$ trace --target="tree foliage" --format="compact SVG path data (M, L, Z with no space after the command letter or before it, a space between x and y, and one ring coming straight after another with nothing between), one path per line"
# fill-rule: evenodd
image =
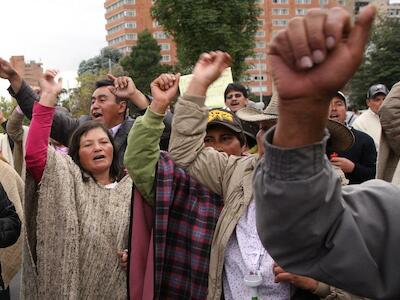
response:
M149 31L145 30L140 33L139 32L137 45L132 47L132 51L129 55L122 58L120 62L124 70L128 72L130 77L133 79L136 86L139 90L146 94L150 94L150 83L160 74L168 70L168 66L163 66L160 64L161 56L160 51L161 49Z
M94 57L87 60L83 60L80 64L78 68L78 75L81 75L85 73L99 74L101 70L109 68L109 63L111 59L112 66L118 63L122 55L119 50L108 47L106 47L101 50L99 55Z
M100 69L95 73L89 72L85 72L77 76L77 81L78 83L77 88L73 89L66 98L62 101L61 105L65 107L70 111L73 116L79 116L84 114L88 114L91 102L91 96L95 89L95 84L97 80L107 79L107 75L109 72L108 68L106 69ZM112 74L115 76L121 76L125 75L125 74L120 65L112 65Z
M353 78L350 84L350 101L361 107L365 107L366 94L369 87L374 84L381 83L385 84L390 89L394 83L400 81L400 69L397 64L400 60L400 19L394 18L383 18L374 28L372 32L370 41L366 51L364 62Z
M256 0L200 0L196 1L180 0L171 1L169 0L155 0L152 9L152 16L163 26L167 33L173 36L177 47L177 55L180 63L185 70L193 66L201 53L216 50L226 51L232 56L233 62L232 70L235 80L239 80L242 74L246 69L245 58L254 54L253 53L255 35L258 25L257 17L261 11L256 5Z

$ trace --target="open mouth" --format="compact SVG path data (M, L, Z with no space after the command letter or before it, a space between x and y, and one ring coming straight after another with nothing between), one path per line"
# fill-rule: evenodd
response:
M92 115L95 119L103 116L100 112L95 111L91 113L93 114Z
M94 157L93 160L96 160L94 161L105 159L105 155L98 155Z
M339 116L337 115L339 114L333 113L331 114L330 114L329 118L332 119L337 120Z

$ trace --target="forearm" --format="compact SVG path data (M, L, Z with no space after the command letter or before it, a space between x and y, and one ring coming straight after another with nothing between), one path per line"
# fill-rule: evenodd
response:
M19 88L18 89L14 89L13 85L8 89L11 96L15 98L17 100L18 104L26 117L30 120L32 118L32 114L33 104L37 101L39 97L26 82L22 80Z
M24 134L23 125L23 121L24 117L23 113L18 111L18 107L13 110L13 111L9 117L9 120L7 124L7 132L10 137L13 141L17 143L21 143L23 139L23 132Z
M25 155L26 165L27 169L30 171L33 177L36 182L40 182L46 164L47 156L48 143L51 129L51 126L55 109L54 107L45 106L40 103L35 103L33 110L33 115L28 134L27 138L26 147L26 157Z
M324 135L324 130L326 126L329 108L329 101L326 97L319 99L306 99L288 100L280 99L279 112L279 116L273 140L273 144L283 148L300 147L306 145L310 145L321 141ZM305 105L307 105L308 109L307 111L303 110ZM312 105L308 104L312 101Z
M135 122L129 134L128 139L127 147L124 158L124 164L127 168L130 175L134 183L146 201L152 204L154 203L155 193L154 189L156 168L160 152L159 143L164 127L162 114L157 114L148 108L143 117L138 117Z
M137 88L134 93L130 96L130 101L135 105L141 110L143 110L147 108L149 104L149 102L145 95L139 90Z
M18 73L15 73L14 75L10 77L9 82L10 82L10 86L14 93L18 93L20 90L23 83L23 79L21 77Z

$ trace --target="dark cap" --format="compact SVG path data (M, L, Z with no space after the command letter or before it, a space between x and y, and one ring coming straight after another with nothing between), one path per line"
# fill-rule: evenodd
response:
M389 92L386 86L382 84L377 84L372 86L371 86L368 91L367 95L367 99L373 98L378 94L380 93L385 95L386 96Z
M241 143L241 144L245 144L245 140L244 131L241 123L239 119L233 112L220 108L213 108L215 109L211 109L208 113L208 121L207 128L208 128L215 125L221 125L235 132L238 136Z
M346 106L347 106L347 101L345 96L341 91L337 91L335 96L338 98L339 98L343 101Z

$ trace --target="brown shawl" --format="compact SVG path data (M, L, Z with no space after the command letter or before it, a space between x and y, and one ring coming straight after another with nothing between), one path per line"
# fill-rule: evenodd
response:
M127 299L126 273L120 269L116 251L128 248L129 223L132 185L131 179L127 176L122 179L114 189L106 189L96 183L90 178L87 182L83 181L81 171L69 156L62 155L49 148L46 167L38 191L32 179L27 176L26 203L24 210L26 219L26 241L24 245L23 279L22 294L25 299Z

